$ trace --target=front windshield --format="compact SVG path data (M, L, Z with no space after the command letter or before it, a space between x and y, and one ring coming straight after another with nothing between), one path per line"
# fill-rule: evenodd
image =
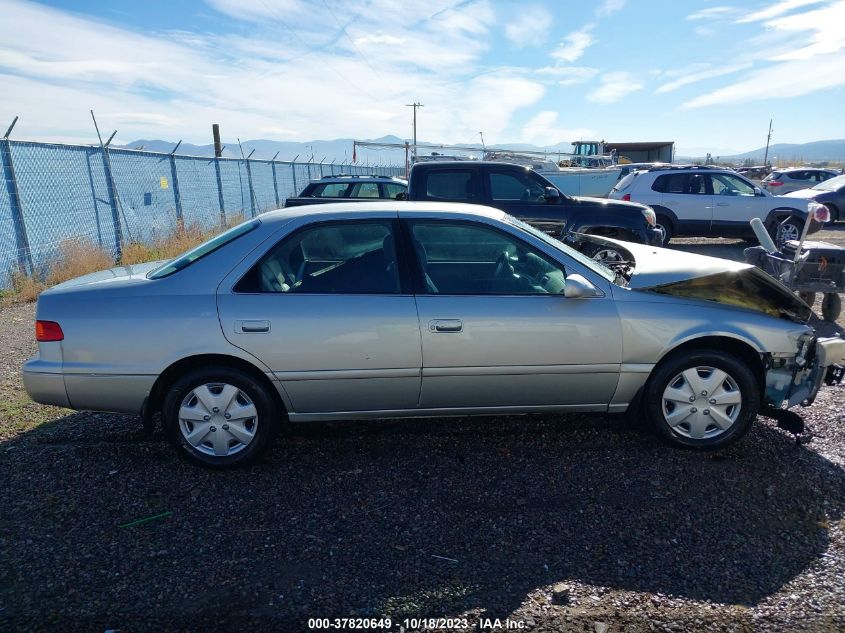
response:
M510 215L505 215L505 220L511 224L523 230L556 249L563 252L594 272L600 275L608 281L615 282L617 275L605 266L595 260L591 259L560 241L535 228L528 224Z
M207 255L257 227L261 223L257 218L238 225L226 231L190 250L173 260L147 274L149 279L160 279L168 276L183 269L199 259Z
M845 185L845 175L841 175L829 179L818 184L813 187L814 190L825 191L832 191L836 190Z

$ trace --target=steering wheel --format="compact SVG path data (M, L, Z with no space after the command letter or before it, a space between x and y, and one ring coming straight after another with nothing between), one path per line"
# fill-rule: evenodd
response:
M496 261L496 267L494 273L494 277L501 278L509 276L513 274L514 270L509 257L507 251L503 251L498 257Z

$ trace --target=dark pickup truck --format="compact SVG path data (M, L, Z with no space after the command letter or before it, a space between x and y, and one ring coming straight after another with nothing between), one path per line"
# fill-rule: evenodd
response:
M645 205L598 198L570 197L563 194L550 182L529 168L512 164L482 161L418 163L411 169L407 199L414 201L457 202L480 204L498 208L530 224L556 238L563 239L574 233L582 233L653 245L662 244L661 233L654 228L656 222L653 210ZM612 250L612 243L595 243L582 251L599 259L616 259L615 254L606 251Z

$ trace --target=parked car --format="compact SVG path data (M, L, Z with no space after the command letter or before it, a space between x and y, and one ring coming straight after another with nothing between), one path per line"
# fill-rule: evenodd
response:
M845 175L840 175L823 181L809 189L803 189L786 194L786 197L812 200L826 206L829 212L831 222L836 222L845 219Z
M297 197L288 198L285 202L285 207L351 201L364 201L376 199L396 199L407 192L407 181L396 177L376 175L330 175L310 182Z
M772 170L766 166L753 166L751 167L741 167L736 169L737 173L752 181L759 183L762 187L762 181Z
M777 170L773 171L762 180L762 187L771 194L782 195L799 190L812 187L841 173L830 169L806 168L789 168L791 169Z
M526 166L492 161L441 162L416 163L410 171L408 197L411 201L462 202L486 205L503 210L556 238L563 239L576 233L583 233L648 244L661 244L662 236L655 228L656 216L648 206L629 202L618 202L605 199L565 195L547 179ZM611 243L588 242L583 245L585 254L606 261L620 261L624 255Z
M753 239L754 235L749 223L752 218L760 218L774 239L781 244L788 240L799 239L806 219L811 216L810 234L821 227L820 222L827 221L827 214L822 206L811 201L772 195L757 187L753 183L731 170L705 166L668 166L633 172L617 183L610 193L612 199L636 201L653 207L657 218L657 228L663 233L665 243L673 237L689 236L702 237L738 237Z
M266 449L282 421L314 422L323 420L576 411L621 412L638 407L671 444L711 450L736 442L749 428L762 404L776 406L812 403L823 381L837 379L835 364L845 355L845 340L817 339L806 323L811 309L796 296L754 266L615 240L605 240L626 251L626 262L609 269L504 212L479 205L384 202L311 206L270 212L243 223L169 262L118 268L81 277L46 290L38 299L36 330L39 352L22 367L26 390L35 401L69 408L140 414L147 420L159 410L167 436L182 455L215 468L250 462Z

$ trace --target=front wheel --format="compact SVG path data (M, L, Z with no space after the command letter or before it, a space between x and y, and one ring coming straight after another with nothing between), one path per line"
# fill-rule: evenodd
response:
M734 443L746 433L757 414L760 404L760 391L753 372L742 360L728 353L716 353L700 350L667 358L656 369L646 386L645 405L647 415L659 433L674 444L701 450L714 450Z
M197 463L214 468L227 468L242 465L254 460L267 448L278 425L276 406L266 387L247 373L237 369L220 367L194 370L185 375L170 388L164 400L163 415L165 430L170 441L182 455Z
M835 323L841 313L841 299L838 293L826 293L824 296L821 307L823 320Z
M779 248L783 247L787 241L799 241L803 228L803 222L791 217L776 225L775 226L775 234L773 237L776 244Z

